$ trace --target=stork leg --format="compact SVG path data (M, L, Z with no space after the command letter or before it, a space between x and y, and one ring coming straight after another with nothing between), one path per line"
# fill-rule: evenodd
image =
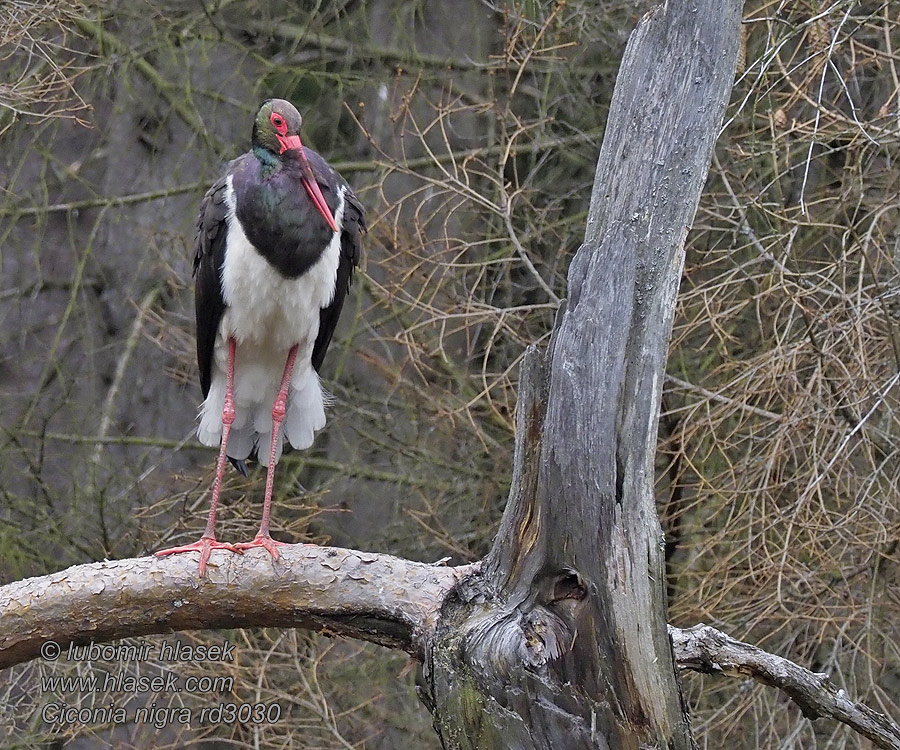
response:
M268 550L274 559L278 559L279 553L277 547L286 544L272 539L269 528L271 504L274 486L274 478L278 438L286 413L287 395L299 346L295 344L289 351L279 392L273 405L272 416L273 423L263 511L261 523L259 530L253 541L234 545L236 550L241 551L258 547L262 547Z
M200 551L199 574L203 578L212 549L224 549L234 552L240 551L235 545L217 541L215 537L215 517L222 485L227 455L227 445L231 427L235 419L234 391L234 368L236 345L234 337L228 337L228 359L226 373L226 388L222 418L223 432L216 467L216 475L212 490L212 498L205 532L197 542L187 545L167 549L154 553L158 556L194 551Z

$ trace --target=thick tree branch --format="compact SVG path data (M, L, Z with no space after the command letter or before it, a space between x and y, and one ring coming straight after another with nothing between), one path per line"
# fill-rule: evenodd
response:
M252 626L300 627L366 640L406 651L421 661L432 636L439 608L461 582L463 590L479 579L479 564L451 568L408 561L387 555L335 548L299 545L283 548L278 563L259 550L242 556L216 552L207 579L198 579L194 555L131 559L79 565L57 573L16 582L0 588L0 669L38 657L43 643L54 640L63 650L69 643L102 642L127 637L184 630ZM787 692L808 718L830 718L844 723L886 750L900 750L900 729L885 716L855 702L823 675L734 639L706 624L687 629L668 627L678 668L706 673L749 677ZM529 403L535 407L547 382L536 351L528 357ZM520 422L533 436L539 430L540 418L533 408L520 414ZM527 441L516 464L528 466ZM527 491L527 480L521 479L518 491ZM537 652L521 654L524 659L541 656ZM529 630L537 621L520 622Z
M725 674L735 676L748 676L760 682L781 689L798 705L804 716L811 719L828 718L842 722L869 739L878 747L890 750L900 750L900 728L883 715L849 698L846 693L831 682L826 674L812 672L784 658L732 638L710 626L701 624L687 629L668 627L677 664L681 668L709 674Z
M421 659L425 641L432 631L439 606L457 581L473 569L473 565L450 568L408 561L388 555L306 545L282 547L280 559L273 562L265 551L255 550L244 555L214 552L206 579L198 578L196 554L128 559L75 566L61 572L16 582L0 588L0 669L35 658L44 642L52 640L62 645L184 630L257 626L302 627L362 639L404 650Z

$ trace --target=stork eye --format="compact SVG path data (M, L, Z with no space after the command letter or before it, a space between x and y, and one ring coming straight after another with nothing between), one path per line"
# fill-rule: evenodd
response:
M286 132L287 128L286 122L282 116L278 114L273 112L270 117L270 120L273 125L280 134L284 134Z

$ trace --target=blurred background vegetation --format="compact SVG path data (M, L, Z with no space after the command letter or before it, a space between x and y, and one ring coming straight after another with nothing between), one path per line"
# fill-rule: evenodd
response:
M357 189L370 214L365 258L323 373L336 402L312 450L287 456L280 466L274 526L285 541L325 541L424 560L476 561L488 548L508 491L518 362L527 344L547 341L571 257L583 236L592 177L616 72L629 32L650 3L516 0L329 0L297 5L264 0L5 0L0 12L0 584L94 560L134 556L195 538L205 519L214 456L194 441L196 404L190 252L198 200L228 160L247 150L252 114L266 96L290 98L304 114L304 142L323 153ZM688 246L660 423L657 500L666 536L671 622L682 627L704 621L833 677L851 696L900 721L900 469L898 462L900 351L900 16L891 2L755 0L747 4L738 79ZM262 630L183 634L184 641L237 642L239 657L230 665L36 663L9 670L0 681L0 734L9 748L438 748L406 658L382 649L301 632ZM810 723L780 693L752 683L688 675L685 679L700 747L865 748L867 744L835 722ZM38 707L52 699L75 705L206 705L223 700L279 702L283 719L272 726L43 726ZM83 673L97 667L154 674L167 670L236 677L230 695L40 694L40 676ZM258 470L246 480L231 472L220 517L220 539L249 540L258 525L263 478Z

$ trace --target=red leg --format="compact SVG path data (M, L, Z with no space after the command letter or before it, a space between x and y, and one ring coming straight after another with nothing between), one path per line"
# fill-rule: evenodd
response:
M279 392L274 403L272 413L273 425L262 518L260 528L254 540L250 542L236 544L235 548L240 551L258 547L262 547L268 550L274 559L278 559L279 555L277 547L285 544L271 538L269 529L271 504L274 485L274 478L278 438L286 412L287 395L298 349L298 345L294 345L289 351Z
M215 517L221 490L227 456L227 445L231 427L235 419L234 394L234 366L236 347L235 339L231 336L228 341L228 360L226 374L226 390L222 418L223 432L216 467L216 475L212 490L212 497L206 530L197 542L187 545L166 549L154 554L158 556L194 551L200 551L199 576L203 577L212 549L226 549L233 552L239 551L234 545L217 541L215 537Z

